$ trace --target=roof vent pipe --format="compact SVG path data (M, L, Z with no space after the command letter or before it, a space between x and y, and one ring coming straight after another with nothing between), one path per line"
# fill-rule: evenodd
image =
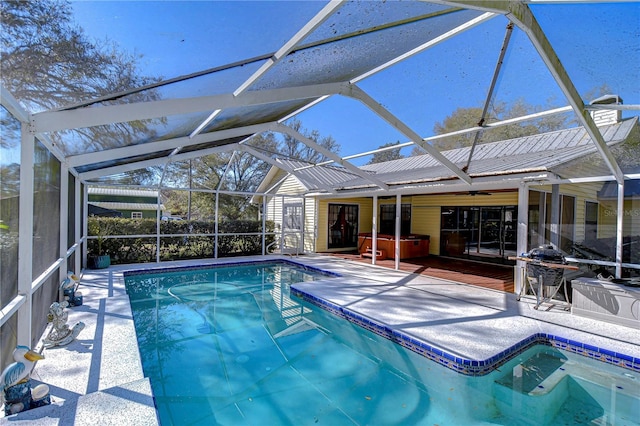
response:
M597 126L601 126L613 124L621 121L621 110L615 109L595 109L590 112L592 118ZM612 104L617 105L623 105L623 100L617 95L605 95L591 101L589 105L608 105Z

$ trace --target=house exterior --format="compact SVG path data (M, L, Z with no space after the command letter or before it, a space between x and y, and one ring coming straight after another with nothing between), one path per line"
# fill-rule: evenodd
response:
M478 145L467 172L474 180L471 187L454 178L449 171L428 154L359 167L389 186L388 191L379 191L372 182L341 167L309 165L298 161L278 159L282 166L273 168L257 191L272 194L265 199L267 219L272 220L286 233L298 232L304 252L364 251L362 234L373 234L399 240L429 236L428 254L508 264L515 263L510 258L543 244L553 244L569 257L576 255L576 246L593 239L615 238L617 211L617 183L603 181L598 177L610 174L590 138L582 127ZM637 118L620 120L619 111L613 111L606 117L598 119L604 140L626 175L640 173L640 132ZM637 180L625 180L623 235L629 238L640 235L640 187ZM444 156L457 165L465 165L471 151L468 147L443 152ZM389 258L396 257L393 251L384 255ZM623 262L632 263L628 256Z
M97 187L93 186L88 188L88 201L89 215L102 216L107 216L129 218L135 219L140 218L156 218L158 210L164 211L164 206L161 202L159 203L160 195L158 190L132 189L127 189L107 187Z

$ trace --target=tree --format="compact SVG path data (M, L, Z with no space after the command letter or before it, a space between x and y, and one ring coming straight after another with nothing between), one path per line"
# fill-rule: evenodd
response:
M478 143L484 143L510 139L566 128L568 122L565 116L559 115L538 118L528 122L522 122L490 129L483 130ZM473 107L469 108L458 108L441 122L437 122L434 127L434 134L444 134L478 126L482 115L482 107ZM518 99L511 106L503 102L495 102L488 111L484 124L527 115L542 110L542 108L532 106L526 103L522 99ZM433 145L441 151L469 146L471 146L476 136L475 132L448 137L434 141ZM425 153L423 149L416 147L410 155L421 155Z
M72 21L72 7L69 2L53 0L32 1L0 1L0 20L2 27L0 34L1 83L31 112L60 108L149 84L159 79L142 76L138 73L136 56L120 51L116 45L108 41L96 42L89 40L81 28ZM149 139L157 136L154 125L159 120L140 120L126 123L117 123L69 131L55 132L49 136L68 154L90 152L132 144L143 138ZM160 99L156 90L147 90L142 92L102 103L107 104L140 102Z
M187 162L168 165L167 179L176 186L187 188L232 191L250 193L256 190L271 168L271 164L257 159L247 152L237 151L204 156ZM325 161L327 157L287 134L279 140L273 132L265 132L254 136L245 143L269 157L274 158L281 157L315 163ZM173 191L166 202L172 212L177 213L184 217L188 215L192 218L210 220L215 217L215 194L211 192L192 192L190 213L186 208L188 203L183 195L178 195L179 191ZM257 207L250 204L250 195L234 195L222 193L219 198L219 218L228 220L243 219L254 219L257 215ZM317 130L309 131L304 128L299 120L295 119L288 124L294 129L330 151L337 153L340 147L331 136L321 137ZM192 175L191 182L186 179Z
M315 164L324 161L328 159L325 155L301 142L289 135L285 134L282 142L278 148L278 153L286 158L300 160ZM302 127L301 121L295 118L286 123L287 125L324 148L334 153L339 153L340 149L340 145L331 136L321 137L319 131L315 130L309 131Z
M403 158L405 157L401 153L401 148L397 148L395 149L387 150L379 152L374 153L371 158L367 164L372 164L390 161ZM380 146L377 148L385 148L393 146L400 144L400 142L399 141L392 143L388 143Z
M189 216L193 219L210 220L215 219L215 193L209 192L217 189L249 193L254 191L262 181L270 169L271 165L245 152L237 151L209 155L178 163L170 163L165 174L165 183L177 187L209 190L204 192L193 191L191 197L191 211L187 210L189 203L185 192L179 191L167 192L168 199L167 205L171 211L185 217ZM237 195L221 194L219 198L219 214L221 219L233 220L238 219L254 219L257 215L255 208L250 205L248 195ZM278 142L271 131L253 136L247 143L269 156L277 156Z

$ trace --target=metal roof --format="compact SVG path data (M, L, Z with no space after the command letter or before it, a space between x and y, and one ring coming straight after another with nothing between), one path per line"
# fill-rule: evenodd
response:
M562 167L568 163L595 153L596 149L586 132L581 128L575 128L480 145L475 151L468 172L471 177L492 176L499 176L538 172L551 172L555 178L569 178L580 177L569 174L573 168ZM449 172L432 157L427 154L364 166L360 167L374 175L390 186L413 185L421 183L455 179L454 175ZM312 183L319 181L328 183L338 190L361 189L370 189L375 186L365 179L351 176L338 168L319 167L298 170L297 177L311 190L323 189ZM612 146L626 141L634 135L633 143L637 143L634 133L638 131L638 118L632 118L616 124L603 127L601 131L608 145ZM464 165L469 155L471 147L466 147L443 152L446 157L456 164ZM635 149L636 163L640 158L640 149ZM635 173L640 170L628 170Z
M464 149L444 155L426 141L431 130L423 127L424 117L436 112L446 116L445 104L463 106L471 95L484 99L494 66L474 68L468 58L487 57L491 63L502 42L505 27L515 26L514 47L500 83L502 90L514 97L533 82L537 88L525 95L535 97L537 91L561 100L552 107L568 107L580 127L562 134L577 146L587 137L609 174L621 182L625 176L606 144L613 136L601 134L588 113L588 109L639 109L612 104L587 105L580 95L597 84L613 82L628 86L629 75L640 75L632 60L626 70L612 70L585 41L564 31L578 15L603 22L588 38L607 37L617 44L614 50L634 52L634 38L605 28L608 16L589 13L590 1L565 6L563 1L432 1L371 1L289 2L287 12L262 26L244 26L235 37L215 33L216 25L202 25L203 37L216 49L235 43L239 33L248 34L235 62L189 69L189 63L215 62L215 54L183 56L185 43L162 45L164 27L149 22L150 31L158 31L138 38L163 47L156 61L172 60L169 76L153 75L140 87L122 87L109 94L109 87L58 94L52 78L50 92L31 90L28 82L2 70L1 103L13 115L28 122L28 133L38 138L83 181L220 152L242 149L273 165L287 169L305 183L320 188L364 185L388 191L387 182L451 178L472 187L474 175L496 173L502 166L498 160L511 163L511 169L535 169L526 152L533 148L516 140L501 149L501 156L491 152L495 145L478 145L468 172L463 168ZM296 134L284 124L286 120L331 103L336 97L346 99L387 125L400 137L422 147L429 154L399 163L407 169L393 170L394 164L357 168L343 155L329 157L341 170L326 174L327 168L305 169L271 156L262 156L244 145L249 137L265 132ZM126 2L73 2L76 8L112 8L97 14L101 24L116 26ZM241 25L250 18L259 22L259 13L284 6L275 2L243 7L242 14L224 17ZM184 16L209 3L169 2L161 6L175 8ZM549 147L566 142L549 135L539 135L531 144ZM463 95L452 100L445 90L463 86ZM353 127L375 125L370 120L353 120ZM360 141L363 152L382 144ZM411 175L433 163L432 174ZM200 18L191 14L191 20L178 21L186 28ZM151 9L158 5L142 2L136 6ZM440 100L432 93L444 93Z
M88 203L105 209L121 211L123 210L142 211L158 211L158 204L148 203L137 203L115 202L98 202L92 201ZM159 209L164 210L165 206L161 204Z
M92 186L88 188L88 195L113 195L122 196L145 197L158 197L160 191L148 189L132 189L109 187L100 187Z

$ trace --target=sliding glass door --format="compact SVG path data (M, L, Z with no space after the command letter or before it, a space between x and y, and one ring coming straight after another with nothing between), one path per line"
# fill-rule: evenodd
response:
M462 207L443 207L441 211L441 254L446 256L463 257L492 257L503 258L516 254L516 230L517 206L499 206L477 207L460 206Z

